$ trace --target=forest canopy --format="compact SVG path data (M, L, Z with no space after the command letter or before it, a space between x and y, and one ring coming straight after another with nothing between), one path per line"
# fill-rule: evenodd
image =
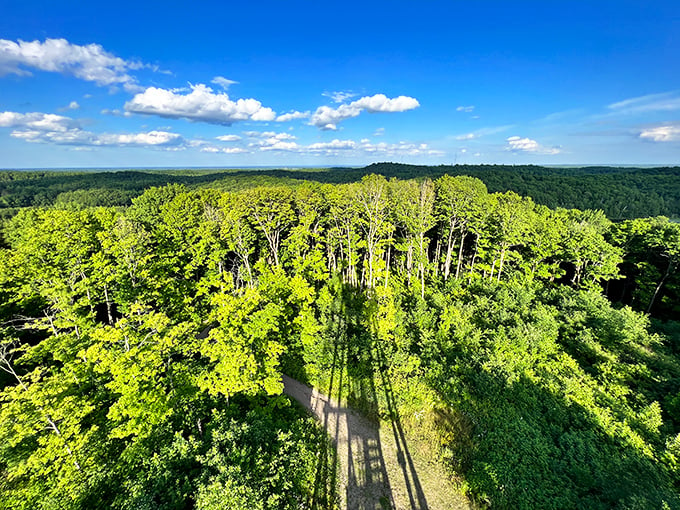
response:
M376 163L363 168L300 169L191 170L52 171L0 171L0 210L21 207L71 203L83 206L98 206L129 205L132 199L149 187L177 183L193 188L204 187L234 191L259 185L276 184L299 184L302 180L338 184L358 181L365 175L373 173L401 179L424 178L436 179L446 174L453 176L471 176L480 179L491 192L503 192L511 190L523 196L530 196L537 203L551 207L603 210L610 219L619 220L663 215L672 218L680 218L680 167L641 168L623 167L550 168L531 165L518 166L498 165L460 165L420 166L391 163Z
M316 453L329 446L321 428L282 395L282 372L325 390L338 366L346 371L344 395L352 406L377 419L399 413L407 430L429 442L441 460L463 480L463 489L478 505L505 508L680 508L680 329L672 320L680 311L680 225L659 214L678 217L677 186L661 194L661 185L680 178L679 169L619 170L489 169L488 182L473 175L448 175L449 166L423 170L393 165L373 167L385 174L411 171L409 181L371 173L353 182L353 170L222 175L143 173L145 191L133 185L138 173L86 174L93 187L76 188L82 174L62 175L63 187L52 174L15 176L2 182L42 186L45 204L23 203L3 223L0 259L0 369L0 505L4 508L272 508L333 507L338 501L330 482L320 478ZM618 180L623 197L647 171L649 187L638 218L614 222L602 210L616 191L591 199L604 201L590 210L540 203L562 195L549 187L550 182L576 182ZM492 177L545 189L544 199L505 189ZM117 177L130 180L115 203L98 204ZM612 200L619 219L637 214ZM365 389L388 382L390 392L372 394ZM10 199L21 186L7 184L2 193ZM663 210L649 207L651 197L663 198Z

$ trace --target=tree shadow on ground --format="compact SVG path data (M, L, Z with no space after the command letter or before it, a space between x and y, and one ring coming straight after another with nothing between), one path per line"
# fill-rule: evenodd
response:
M348 427L350 431L350 449L359 447L363 460L363 471L349 471L348 494L360 485L389 484L379 437L380 416L388 417L397 450L397 458L411 507L415 509L424 509L428 507L411 455L396 405L393 390L386 371L387 362L378 340L365 327L366 298L364 293L345 284L337 295L334 312L336 318L335 329L332 335L334 352L329 393L340 402L346 401L348 406L361 412L364 416L348 415ZM361 438L357 446L352 446L352 428L367 419L374 422L375 433ZM395 505L391 499L384 498L378 506L364 506L360 508L382 508L388 504Z
M378 400L372 372L372 354L365 344L365 337L361 323L364 296L349 286L342 286L336 300L334 313L335 329L332 333L333 351L329 389L329 395L339 403L348 402L348 407L338 407L335 417L336 443L340 427L345 427L347 439L347 477L346 500L349 508L382 510L394 506L380 439L378 416Z
M384 353L377 339L374 344L377 357L377 363L379 370L381 384L384 394L387 407L387 411L398 452L398 460L404 479L412 509L427 509L428 505L409 450L408 445L401 422L398 410L396 406L394 394L389 377L386 373L386 362Z

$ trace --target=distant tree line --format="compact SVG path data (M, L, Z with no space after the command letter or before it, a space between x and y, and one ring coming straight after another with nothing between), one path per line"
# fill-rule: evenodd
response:
M642 168L589 167L581 168L549 168L531 165L519 166L489 165L419 166L391 163L377 163L364 168L335 168L319 170L220 170L128 171L106 172L0 171L0 214L2 209L70 203L75 206L110 205L130 205L131 199L150 187L171 184L184 184L190 188L209 187L231 191L267 184L295 184L305 180L335 184L359 181L366 174L373 173L401 179L426 178L435 179L444 175L465 175L479 178L491 192L513 191L524 196L530 196L537 203L551 207L601 210L613 221L661 215L672 218L680 218L680 167Z

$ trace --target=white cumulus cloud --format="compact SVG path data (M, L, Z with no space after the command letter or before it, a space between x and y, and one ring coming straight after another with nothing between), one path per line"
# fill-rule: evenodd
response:
M349 140L343 140L335 139L330 142L320 142L311 144L306 147L308 151L312 152L325 151L329 151L346 150L355 149L357 146L356 142Z
M139 90L136 79L128 72L150 66L138 62L125 60L110 53L97 44L79 45L71 43L64 39L47 39L43 42L37 40L29 42L20 40L16 42L0 38L0 76L8 74L14 74L26 76L31 75L30 69L65 74L87 81L93 82L101 86L111 86L120 85L130 92Z
M658 142L676 142L680 141L680 125L666 125L643 129L639 135L640 139Z
M456 109L456 111L460 112L464 112L469 113L473 111L474 111L475 107L474 105L470 105L468 106L458 106Z
M247 150L239 147L221 147L209 146L205 146L200 149L201 152L212 153L217 153L236 154L249 152Z
M358 148L365 153L372 155L391 156L415 156L428 155L439 156L444 154L444 152L430 148L429 144L423 143L418 144L404 141L392 144L383 142L374 144L370 143L361 143Z
M295 136L285 132L277 133L273 131L266 131L262 132L256 131L246 131L242 133L250 138L270 139L285 140L289 140L296 139Z
M67 131L41 131L24 129L12 131L11 136L33 143L51 143L59 145L71 145L85 147L89 146L98 147L151 147L179 149L183 146L184 139L179 134L162 131L154 131L135 133L113 134L97 134L81 129L75 129Z
M401 112L417 108L421 104L414 98L406 96L399 96L392 99L388 98L383 94L377 94L372 96L367 96L351 103L352 106L362 108L370 113L381 112Z
M226 93L214 93L212 89L203 84L191 85L191 92L185 94L175 91L153 87L147 88L144 92L136 94L131 100L125 103L125 108L127 112L161 116L165 118L183 118L188 120L227 125L240 121L273 121L277 116L272 109L265 107L258 101L254 99L240 99L232 101Z
M248 146L253 151L267 152L276 151L287 152L302 155L327 156L357 156L388 157L407 156L432 155L436 156L443 155L442 151L435 150L425 143L418 144L404 141L397 143L371 143L370 139L364 138L359 141L335 139L330 141L307 144L301 144L297 142L295 137L287 133L263 132L245 132L244 134L253 140ZM210 152L220 152L217 148L205 148Z
M293 120L309 118L311 114L309 111L301 112L297 111L293 111L278 116L276 119L277 122L285 122Z
M226 142L232 142L241 140L241 136L230 134L232 135L224 135L216 137L218 140Z
M111 134L97 134L83 129L77 121L68 117L58 115L35 112L25 114L6 111L0 113L0 127L13 128L9 136L34 143L50 143L59 145L88 146L129 146L171 148L181 148L185 143L184 139L178 134L160 130L137 133Z
M399 96L395 98L388 98L383 94L377 94L372 96L366 96L359 99L348 104L343 104L336 108L332 108L327 106L321 106L311 115L310 124L325 130L336 130L338 123L344 120L358 116L363 110L370 113L387 112L401 112L410 110L416 108L421 104L414 98L406 96Z
M157 131L153 131L128 134L105 134L97 136L97 141L95 145L132 146L160 146L179 145L183 140L181 135L165 131Z
M37 131L48 131L63 132L80 127L78 122L71 118L54 114L50 114L34 112L24 114L15 112L6 111L0 113L0 127L19 128Z
M252 148L257 148L262 151L270 151L274 150L289 151L298 151L301 147L296 141L296 136L284 132L278 133L271 131L260 132L252 131L248 131L243 134L254 140L247 145Z
M514 152L535 153L539 154L552 155L560 153L560 149L556 147L545 147L541 145L535 140L528 138L522 138L518 136L512 136L506 139L507 143L506 150Z

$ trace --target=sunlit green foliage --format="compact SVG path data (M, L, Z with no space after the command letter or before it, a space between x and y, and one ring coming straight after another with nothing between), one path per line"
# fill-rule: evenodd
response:
M90 207L82 194L63 195L55 208L25 208L3 223L0 263L0 508L292 508L333 506L334 491L317 471L316 451L328 446L318 427L282 395L282 372L335 393L373 418L391 421L395 430L421 435L461 478L473 500L499 508L653 508L680 507L680 343L675 322L663 323L655 334L645 311L668 320L678 308L678 227L666 218L638 219L613 225L601 211L550 209L512 191L499 191L477 179L460 175L406 182L372 174L357 182L339 185L301 183L297 186L244 186L245 190L193 189L180 183L147 189L126 208ZM613 305L601 295L606 288L614 300L634 306Z

